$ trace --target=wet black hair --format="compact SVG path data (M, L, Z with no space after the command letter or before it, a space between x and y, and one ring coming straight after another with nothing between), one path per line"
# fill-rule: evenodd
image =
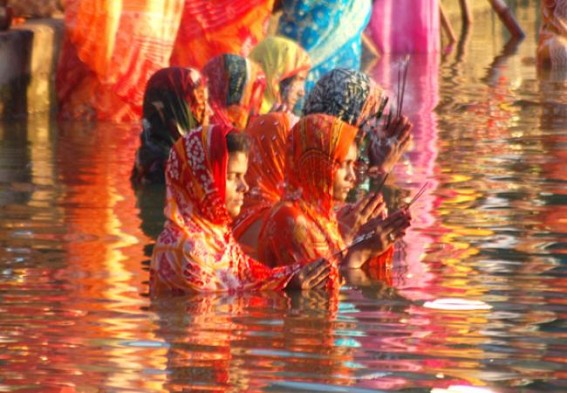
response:
M229 153L236 153L238 152L249 153L250 149L250 140L248 136L241 131L235 129L227 133L226 137L227 149Z

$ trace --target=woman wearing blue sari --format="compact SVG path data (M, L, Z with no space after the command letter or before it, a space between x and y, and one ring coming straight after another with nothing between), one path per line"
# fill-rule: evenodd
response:
M282 14L279 20L278 30L277 34L287 37L296 41L308 52L312 62L312 67L306 82L306 92L310 91L313 86L322 75L335 68L340 67L359 70L361 61L363 32L369 21L371 10L371 0L281 0L281 6Z

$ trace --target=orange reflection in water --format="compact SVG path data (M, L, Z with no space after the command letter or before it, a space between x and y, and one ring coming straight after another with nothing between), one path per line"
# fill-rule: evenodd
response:
M146 292L146 273L142 267L145 244L151 241L142 231L134 193L129 181L131 166L138 140L138 130L130 125L61 123L57 147L59 181L64 185L65 191L58 203L62 208L68 236L64 244L67 267L60 275L71 283L71 298L81 302L77 306L84 310L87 315L83 318L74 320L73 332L79 334L74 339L77 346L77 358L93 353L96 357L94 364L108 372L92 374L94 378L105 377L104 386L127 386L131 389L146 389L157 386L155 382L134 377L133 372L139 372L148 367L163 369L161 349L128 346L122 343L133 341L143 341L148 338L144 333L152 323L140 316L140 308L147 302L139 295ZM98 345L106 346L103 359L95 352ZM78 360L79 367L86 367Z
M257 391L283 380L292 380L299 382L349 386L353 382L351 375L352 347L338 345L336 329L346 327L337 322L336 317L338 302L337 294L318 293L314 291L303 293L273 293L229 295L204 294L185 297L171 297L153 300L151 310L158 316L155 336L168 343L167 362L168 373L164 388L169 391L182 391L193 389L218 392L227 391Z

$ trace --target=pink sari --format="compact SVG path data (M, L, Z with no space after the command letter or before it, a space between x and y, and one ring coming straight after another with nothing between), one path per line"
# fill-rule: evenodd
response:
M367 29L381 53L429 53L440 52L440 21L439 0L376 0L374 3L371 18Z

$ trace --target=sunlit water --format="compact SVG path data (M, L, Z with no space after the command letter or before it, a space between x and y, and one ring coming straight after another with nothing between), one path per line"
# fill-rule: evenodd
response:
M517 48L507 47L500 23L489 15L475 23L468 39L441 60L411 57L404 107L415 123L415 147L399 164L386 191L397 196L411 195L427 180L428 192L413 206L413 228L397 246L393 271L353 273L337 301L320 294L267 294L232 297L199 296L151 302L147 296L147 267L149 250L161 226L158 190L135 194L128 180L138 136L136 127L108 125L58 124L43 116L0 124L0 392L43 392L319 391L327 392L401 391L406 392L567 392L567 84L561 75L537 75L534 63L537 2L523 2L516 14L529 35ZM396 92L398 58L386 58L367 71L383 84Z

